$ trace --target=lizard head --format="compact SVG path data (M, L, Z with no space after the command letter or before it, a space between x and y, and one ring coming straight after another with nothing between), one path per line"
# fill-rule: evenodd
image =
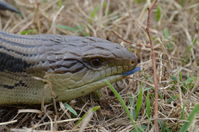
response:
M136 68L137 63L137 59L135 55L131 52L124 48L118 44L105 40L93 37L82 37L66 36L61 44L59 51L54 51L52 56L47 58L50 63L50 66L48 71L44 77L52 82L52 86L55 93L59 101L60 100L67 100L71 99L88 94L89 93L105 86L106 86L106 80L112 83L119 80L123 79L128 74L124 74Z

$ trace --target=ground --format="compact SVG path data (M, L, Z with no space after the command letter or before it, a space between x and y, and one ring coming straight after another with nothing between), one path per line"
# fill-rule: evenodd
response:
M145 131L154 131L153 115L154 91L152 61L150 51L149 40L145 30L147 18L147 9L151 4L151 0L40 0L7 0L20 10L22 15L12 13L7 11L1 12L0 19L0 24L1 30L18 34L57 34L100 37L114 42L119 43L133 52L138 56L140 61L139 66L143 69L139 72L126 79L113 85L121 95L134 118L134 124L128 117L119 102L109 88L102 88L99 92L67 102L61 102L57 104L58 112L56 113L52 104L46 105L44 114L41 112L39 106L2 107L0 113L1 116L0 131L15 131L47 130L62 131L66 130L71 131L79 131L83 129L86 131L99 131L124 132L133 131L136 126ZM160 0L153 12L151 20L151 33L156 55L157 70L159 85L159 89L158 93L159 97L158 101L159 127L161 132L178 131L183 126L190 115L191 111L199 104L199 11L199 4L198 0ZM195 112L194 117L188 131L193 132L199 131L199 112ZM83 123L79 120L83 118Z

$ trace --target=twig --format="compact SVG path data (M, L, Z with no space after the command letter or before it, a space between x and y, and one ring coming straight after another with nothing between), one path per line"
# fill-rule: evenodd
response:
M156 56L154 51L154 47L152 41L150 31L150 24L152 11L155 7L158 1L159 0L154 0L154 1L151 6L152 7L148 8L148 14L147 23L146 32L148 36L150 45L151 45L151 56L152 60L153 74L154 85L155 91L154 109L154 132L159 132L158 119L158 88L159 90L158 81L157 75L156 60Z
M132 44L132 42L124 39L123 38L120 34L112 30L112 33L115 35L120 39L125 42L129 44ZM143 47L151 48L152 47L148 44L145 45L141 44L135 44L136 46Z
M118 37L120 39L125 42L129 44L131 44L133 43L127 40L123 39L123 37L122 37L116 32L112 30L112 33Z

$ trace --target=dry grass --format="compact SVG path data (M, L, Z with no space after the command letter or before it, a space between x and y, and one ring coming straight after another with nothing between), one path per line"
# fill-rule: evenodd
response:
M2 12L0 18L0 28L5 31L21 34L33 34L46 33L87 36L94 36L106 39L115 42L120 43L134 52L139 56L142 71L134 75L127 80L120 82L115 85L131 111L135 116L136 125L140 126L146 131L153 131L154 127L153 122L153 108L154 94L152 74L152 65L150 55L150 48L145 30L146 26L147 12L147 8L150 4L150 0L117 0L43 0L39 2L39 0L15 0L15 4L12 0L9 1L22 11L23 17L9 12ZM158 4L159 9L154 12L152 27L152 37L156 53L159 84L159 123L161 131L178 131L188 116L194 106L199 103L199 9L199 3L195 0L160 0ZM39 107L31 106L16 108L0 108L0 118L1 122L0 131L7 130L25 132L37 130L56 131L77 131L81 130L90 131L100 131L104 132L113 131L124 132L131 131L133 126L116 99L109 89L103 88L100 97L96 98L94 94L89 95L69 102L70 106L77 112L77 116L73 114L66 109L62 103L58 103L58 114L55 114L52 104L45 105L45 113L41 112ZM197 116L189 129L190 132L194 132L199 130L199 117ZM83 123L77 121L86 113ZM100 106L100 109L95 109L95 106ZM17 115L17 109L19 110Z

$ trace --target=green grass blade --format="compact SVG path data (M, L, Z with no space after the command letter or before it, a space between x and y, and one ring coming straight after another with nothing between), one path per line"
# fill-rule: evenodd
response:
M64 107L68 110L73 114L76 116L79 115L77 113L69 104L65 103L64 102Z
M151 116L151 110L152 106L151 108L150 97L150 93L148 91L146 98L146 114L149 119Z
M169 39L171 35L170 36L170 32L168 28L166 28L163 30L163 34L164 38L168 40Z
M72 27L64 25L57 25L55 26L61 29L63 29L74 32L81 32L83 29L84 28L80 26Z
M95 106L91 108L90 107L89 111L84 114L80 119L81 120L78 120L77 124L76 122L75 128L80 125L84 118L85 119L89 113L90 112L95 112L100 109L100 106Z
M133 127L134 127L136 132L143 132L145 131L141 128L137 126L136 127L136 123L133 117L133 114L132 116L126 104L125 103L125 102L122 98L121 96L111 84L109 81L105 81L107 85L111 90L114 94L117 99L120 103L120 104L126 113L132 123Z
M159 6L156 8L155 15L155 19L158 23L160 21L161 17L161 8Z
M22 35L23 35L36 34L37 32L37 30L35 29L26 29L28 30L24 30L19 33Z
M199 114L199 104L197 104L193 109L191 113L190 112L188 119L187 118L187 122L184 123L180 130L180 132L186 132L192 123L197 114Z
M106 81L106 82L108 86L114 94L119 101L122 107L125 111L127 114L127 115L133 124L135 124L135 119L134 121L133 117L130 112L124 101L120 95L116 90L110 83L111 82Z
M62 0L58 0L57 3L57 4L60 9L63 5L63 1Z
M97 13L98 13L100 8L99 7L98 5L97 8L96 6L90 14L90 17L94 19L97 15Z
M136 115L136 120L140 112L143 100L143 92L142 87L139 92L137 101L136 106L136 111L135 109Z

